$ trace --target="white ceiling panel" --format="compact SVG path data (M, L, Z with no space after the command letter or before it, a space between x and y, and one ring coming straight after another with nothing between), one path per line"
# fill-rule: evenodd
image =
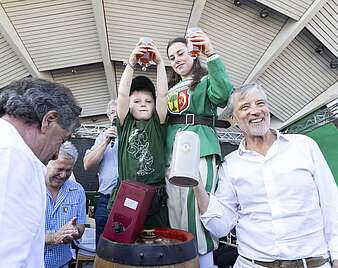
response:
M263 75L257 80L261 83L268 93L272 113L279 119L284 122L289 118L336 82L338 81L338 69L330 69L330 61L335 57L330 53L319 54L314 51L318 44L318 40L307 30L303 30L294 40L269 67Z
M306 27L309 31L317 37L323 44L327 48L338 58L338 0L328 0L326 4L323 7L310 22Z
M314 1L315 0L256 0L259 2L283 14L295 20L299 20Z
M75 0L71 1L65 0L47 0L43 1L37 0L22 0L20 1L6 0L1 1L3 7L38 69L41 71L99 62L102 61L101 54L91 1L89 0Z
M81 120L81 124L88 125L106 126L108 126L107 127L111 125L111 123L109 119L106 115L97 115L99 116L82 117Z
M109 94L103 66L102 64L93 64L91 65L81 66L74 68L69 68L52 71L52 75L55 81L62 83L70 88L82 109L81 117L88 116L100 114L105 114L106 112L107 103L110 101L110 96Z
M149 36L155 40L161 52L166 65L169 65L165 51L169 39L185 35L188 24L200 26L209 36L216 51L221 57L228 69L231 80L236 87L246 81L253 73L268 91L273 113L278 119L284 122L327 91L337 80L337 71L329 67L331 60L338 57L338 0L241 0L241 6L235 6L233 0L92 0L0 0L0 32L6 33L6 41L0 34L0 87L11 81L31 74L36 76L47 77L50 72L55 80L70 86L83 108L83 118L90 120L105 117L106 105L110 98L106 78L112 78L109 84L111 92L116 89L124 68L121 61L126 60L140 37ZM152 66L144 73L137 65L135 75L147 75L156 83L156 67ZM325 46L323 54L314 53L314 49L321 44ZM265 7L270 15L264 19L258 14ZM297 34L306 24L306 29L294 39ZM115 70L111 70L110 60L112 60ZM103 66L102 54L105 59Z
M166 63L168 63L166 55L166 48L168 40L180 36L184 36L193 2L192 0L182 0L178 1L170 0L161 0L157 1L145 0L140 1L134 0L127 0L123 1L115 0L104 0L104 5L106 20L107 30L111 59L118 61L123 61L127 59L140 37L147 36L151 37L155 42L159 48Z
M1 61L0 68L0 88L8 84L13 80L21 79L22 78L30 75L28 71L12 49L7 42L1 33L0 34L0 63Z
M288 18L271 10L269 17L265 19L261 18L258 14L261 4L251 1L246 1L239 7L235 6L232 0L207 0L206 4L201 17L199 25L209 36L217 53L222 57L230 74L230 77L234 85L238 86L244 82L251 71L262 56L267 48L278 33Z

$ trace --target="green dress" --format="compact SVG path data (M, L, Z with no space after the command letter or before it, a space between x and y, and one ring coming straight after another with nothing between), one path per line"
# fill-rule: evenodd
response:
M225 107L233 88L221 59L219 57L208 62L208 75L203 77L193 90L190 90L190 86L191 80L184 80L177 84L168 91L168 117L171 114L177 114L181 115L192 114L209 117L217 117L217 107ZM200 156L202 157L215 154L221 157L221 151L217 135L213 128L205 125L194 125L188 127L186 130L194 131L199 135L201 143L200 152ZM166 141L166 158L167 164L169 163L172 151L176 133L179 129L186 126L183 124L174 124L172 125L168 125Z
M145 225L146 228L159 227L168 227L168 213L166 203L167 196L165 190L165 176L164 139L166 132L165 125L160 125L160 119L155 111L149 120L135 120L130 112L126 116L122 128L117 121L118 138L118 164L119 178L122 180L133 180L158 187L153 204L152 215L147 218Z
M178 115L192 114L209 117L217 117L217 107L225 107L228 99L233 89L224 66L220 58L217 56L207 62L208 70L208 75L202 78L194 89L190 89L191 80L183 80L170 89L168 93L168 108L169 114L180 114ZM199 213L197 203L192 188L180 187L170 184L166 179L167 185L169 217L171 227L186 230L194 234L197 241L199 254L203 255L213 250L217 247L217 243L203 226L199 218ZM168 167L170 163L176 132L183 128L198 133L200 140L200 169L201 179L207 192L215 192L217 184L217 164L221 159L221 150L217 135L214 128L204 125L169 124L167 129L166 146L166 163ZM167 174L171 173L168 170Z

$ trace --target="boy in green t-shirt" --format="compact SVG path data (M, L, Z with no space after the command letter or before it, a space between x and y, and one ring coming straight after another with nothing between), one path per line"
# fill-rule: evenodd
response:
M145 45L138 41L130 56L126 67L122 75L118 89L117 110L118 150L119 176L120 180L133 180L158 187L153 204L152 215L147 218L145 225L146 228L159 227L169 227L167 208L166 203L165 180L165 161L164 157L165 131L165 123L167 112L167 91L168 87L166 73L164 63L158 50L153 42ZM145 53L153 53L154 57L153 60L157 66L157 93L155 102L155 88L151 80L144 76L138 76L132 79L135 66L138 60Z

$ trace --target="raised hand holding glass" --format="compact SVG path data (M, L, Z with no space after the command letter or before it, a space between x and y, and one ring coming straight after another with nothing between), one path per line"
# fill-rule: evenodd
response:
M154 60L153 62L154 57L154 53L150 51L147 49L142 56L138 58L138 62L141 67L142 70L145 71L146 71L147 67L148 67L152 64L154 64ZM145 46L150 44L154 41L149 37L142 37L140 40L143 46L144 44Z
M190 55L194 58L195 58L201 54L203 50L203 45L197 45L193 43L190 39L191 36L196 33L199 33L204 32L198 27L192 27L187 29L187 33L186 35L188 51Z

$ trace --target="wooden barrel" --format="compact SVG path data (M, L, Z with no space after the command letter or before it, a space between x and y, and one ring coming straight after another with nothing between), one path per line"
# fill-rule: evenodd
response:
M152 268L156 267L167 268L194 268L199 267L198 254L195 240L192 234L181 230L162 228L156 228L155 233L157 237L172 239L179 241L171 244L141 244L137 243L129 244L119 243L111 241L101 236L97 248L94 264L94 268L124 268L147 267Z

